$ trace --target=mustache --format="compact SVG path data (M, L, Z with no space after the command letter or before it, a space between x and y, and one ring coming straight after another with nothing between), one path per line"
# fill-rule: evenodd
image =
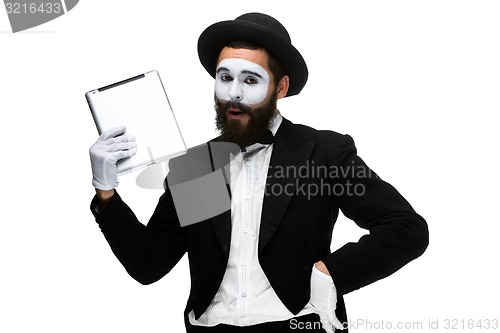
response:
M228 101L224 102L217 100L218 111L220 112L224 112L224 113L230 108L235 108L240 110L245 113L248 113L249 115L253 115L254 111L253 110L249 105L234 101Z

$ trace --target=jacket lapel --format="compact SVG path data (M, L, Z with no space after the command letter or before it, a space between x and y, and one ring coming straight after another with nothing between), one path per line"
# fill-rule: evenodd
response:
M227 211L211 219L210 222L214 230L214 232L224 253L227 259L228 255L229 257L229 253L231 234L231 210L227 210Z
M281 222L285 212L294 194L297 183L297 179L292 177L293 173L281 172L278 176L278 172L291 168L300 168L300 166L305 165L311 155L315 145L314 141L309 141L304 138L297 138L296 133L293 133L293 124L284 118L276 135L266 183L266 193L264 197L261 219L258 249L259 255L269 242L278 228Z
M238 154L240 150L238 146L234 144L212 140L207 146L213 170L217 170L221 169L225 178L228 192L230 195L230 190L229 181L230 177L229 170L229 165L234 157L234 156ZM231 211L230 209L214 217L210 221L220 245L227 258L229 255L231 232Z

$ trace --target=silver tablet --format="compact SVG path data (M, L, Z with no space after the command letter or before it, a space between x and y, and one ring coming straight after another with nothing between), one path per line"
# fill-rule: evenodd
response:
M85 94L86 98L99 133L118 126L126 126L126 133L136 136L137 152L134 156L119 161L117 165L118 176L182 154L187 150L182 136L159 75L157 71L151 71L143 74L90 91Z

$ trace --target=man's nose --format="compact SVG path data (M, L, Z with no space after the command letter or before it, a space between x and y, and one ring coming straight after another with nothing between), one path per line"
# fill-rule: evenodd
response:
M232 101L238 101L238 102L242 101L243 97L243 92L239 83L238 82L234 82L231 87L231 88L229 92L229 96Z

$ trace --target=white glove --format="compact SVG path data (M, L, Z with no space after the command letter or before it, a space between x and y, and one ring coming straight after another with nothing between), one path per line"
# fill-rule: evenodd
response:
M118 186L117 171L116 164L118 160L134 155L137 151L137 145L135 141L135 137L131 135L124 135L125 127L121 126L122 127L116 127L102 133L96 142L89 150L93 176L92 183L95 188L102 190L109 190Z
M319 270L313 264L313 268L311 276L311 294L310 303L317 311L324 329L329 333L333 333L336 327L338 330L343 328L342 324L336 317L335 312L337 300L337 295L335 286L331 277Z

